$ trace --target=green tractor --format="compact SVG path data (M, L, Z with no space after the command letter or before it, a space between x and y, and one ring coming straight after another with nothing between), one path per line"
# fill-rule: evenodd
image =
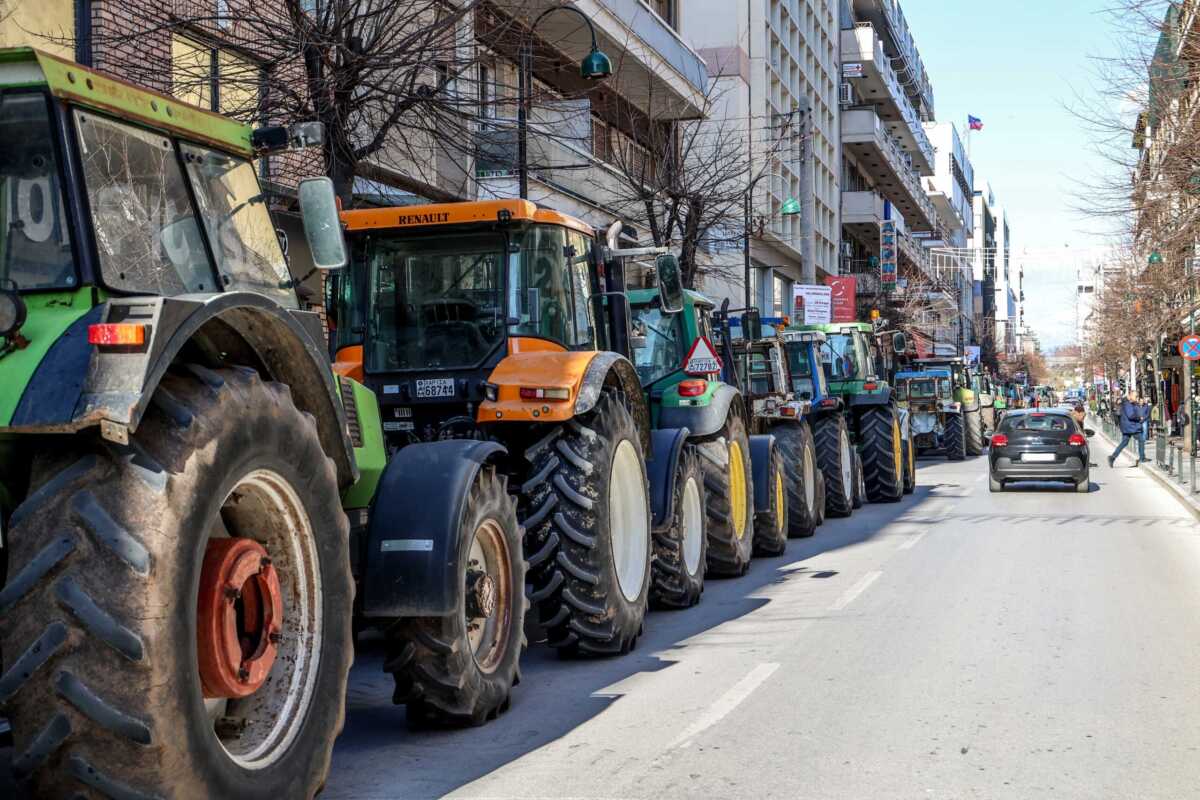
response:
M7 143L0 158L0 527L4 572L0 592L0 713L11 725L16 776L32 796L311 798L326 781L333 743L343 724L346 683L352 660L356 557L348 543L360 532L368 506L388 497L422 497L392 536L393 551L422 551L483 517L465 513L495 481L465 444L439 443L412 454L409 472L376 491L386 460L376 397L357 381L334 375L319 314L304 310L259 182L255 158L322 142L320 125L252 128L29 48L0 50L0 131ZM347 261L332 183L324 178L299 182L298 198L315 267L334 270ZM460 614L466 576L476 588L488 582L450 562L421 580L460 600L458 608L412 609L427 616ZM414 577L394 570L393 584Z
M918 370L949 370L951 377L951 388L954 402L960 405L964 429L964 446L966 456L977 456L982 454L985 446L983 413L981 403L982 393L977 382L978 377L976 369L964 357L933 357L921 359L917 359L914 363Z
M744 395L733 381L722 380L730 365L720 359L714 343L713 302L693 291L685 291L682 313L664 313L654 289L629 290L634 336L634 362L650 404L652 426L656 429L687 429L690 444L699 455L705 490L707 572L720 576L744 574L753 555L778 555L784 551L788 534L787 501L789 480L775 439L756 430ZM660 600L670 594L659 590Z
M896 404L888 378L894 355L905 353L907 344L902 333L877 333L869 323L833 323L792 327L787 330L822 332L828 345L822 349L823 369L830 394L841 399L846 427L861 459L861 468L866 497L871 502L896 502L903 498L907 470L916 470L913 455L906 456L904 442L909 439L907 415ZM834 487L827 486L828 510L832 516L849 515L853 493L834 491ZM819 454L823 463L834 460L834 452L838 445L838 437L831 431L824 435L815 429Z

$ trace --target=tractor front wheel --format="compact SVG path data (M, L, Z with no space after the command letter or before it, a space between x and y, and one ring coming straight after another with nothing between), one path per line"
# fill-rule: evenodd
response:
M788 473L787 489L788 509L788 537L811 537L820 523L820 506L823 502L819 495L821 479L811 429L805 421L775 425L770 432L776 437L776 446L781 454Z
M781 555L786 550L788 535L788 496L791 490L790 485L792 481L785 468L781 451L777 448L772 448L768 470L768 509L760 512L756 515L754 533L754 555L773 556Z
M642 630L651 579L651 550L649 488L638 431L621 393L606 389L592 411L556 429L526 452L532 468L520 491L529 571L527 581L531 600L537 607L539 624L547 633L549 645L565 655L614 655L630 652Z
M491 465L481 468L466 499L460 531L457 612L446 617L400 619L387 633L388 655L383 669L395 677L394 703L406 703L410 725L480 725L509 708L512 687L520 681L519 660L525 645L523 622L526 606L524 590L525 572L515 500L506 493L506 481Z
M895 502L902 498L904 489L904 471L903 438L898 415L892 406L883 405L868 408L859 418L859 435L867 497L872 503Z
M957 461L965 459L967 450L964 427L964 414L950 414L946 419L944 433L944 442L948 460Z
M970 456L978 456L982 454L984 449L983 424L981 409L964 413L966 430L966 437L965 444L966 454Z
M706 548L704 480L700 456L693 445L685 445L680 455L674 483L673 516L668 529L653 534L654 549L653 580L650 597L652 605L659 608L687 608L699 602L704 586Z
M914 442L911 438L903 440L902 446L905 465L904 474L904 486L903 490L904 494L910 494L915 491L916 481L916 450Z
M310 798L325 784L333 741L342 728L347 677L353 654L350 622L353 590L347 548L348 531L333 463L322 449L313 418L297 409L286 385L263 382L254 370L190 368L166 374L129 446L116 446L79 434L68 449L51 448L35 462L31 492L12 517L13 574L0 597L2 650L14 660L0 681L0 698L15 733L14 770L33 796L189 797Z
M828 517L848 517L852 514L855 490L854 454L845 420L841 414L829 414L816 420L813 427L814 440L820 468L823 474L826 494L825 511Z
M708 545L707 564L709 573L718 576L740 576L748 570L752 556L753 538L754 497L749 440L742 418L730 412L720 437L699 445L703 461L706 494L707 534Z

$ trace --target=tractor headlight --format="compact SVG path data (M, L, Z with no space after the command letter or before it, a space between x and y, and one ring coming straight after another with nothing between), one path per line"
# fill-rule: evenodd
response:
M23 300L17 292L3 289L0 293L0 336L8 336L20 329L26 318L26 307Z

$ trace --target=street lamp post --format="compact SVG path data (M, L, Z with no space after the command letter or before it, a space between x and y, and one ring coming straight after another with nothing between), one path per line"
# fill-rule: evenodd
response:
M752 295L751 278L752 271L750 250L752 219L752 197L754 188L763 177L784 177L778 173L770 172L764 172L751 180L745 192L744 199L744 227L743 246L744 268L744 287L745 305L747 309L754 307ZM793 216L799 214L801 210L800 205L794 197L789 197L780 208L780 216Z
M519 84L518 109L518 159L519 195L521 199L528 199L528 174L527 151L528 117L532 76L532 36L534 30L544 17L556 11L567 11L578 15L587 26L591 37L591 48L589 54L580 62L580 75L586 80L597 81L612 75L612 65L609 57L598 48L596 32L591 20L579 9L569 5L561 5L545 10L536 18L522 37L518 59Z

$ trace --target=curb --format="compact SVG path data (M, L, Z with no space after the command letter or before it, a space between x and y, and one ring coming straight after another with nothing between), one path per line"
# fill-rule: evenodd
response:
M1198 523L1200 520L1200 495L1192 496L1190 485L1186 486L1178 484L1171 478L1163 473L1153 463L1149 461L1141 471L1149 475L1161 486L1173 494ZM1136 460L1136 455L1129 453L1129 447L1136 447L1130 444L1118 458L1116 463L1142 467ZM1096 427L1096 437L1108 443L1109 447L1109 452L1117 446L1103 431L1101 427ZM1100 421L1096 420L1097 426Z

